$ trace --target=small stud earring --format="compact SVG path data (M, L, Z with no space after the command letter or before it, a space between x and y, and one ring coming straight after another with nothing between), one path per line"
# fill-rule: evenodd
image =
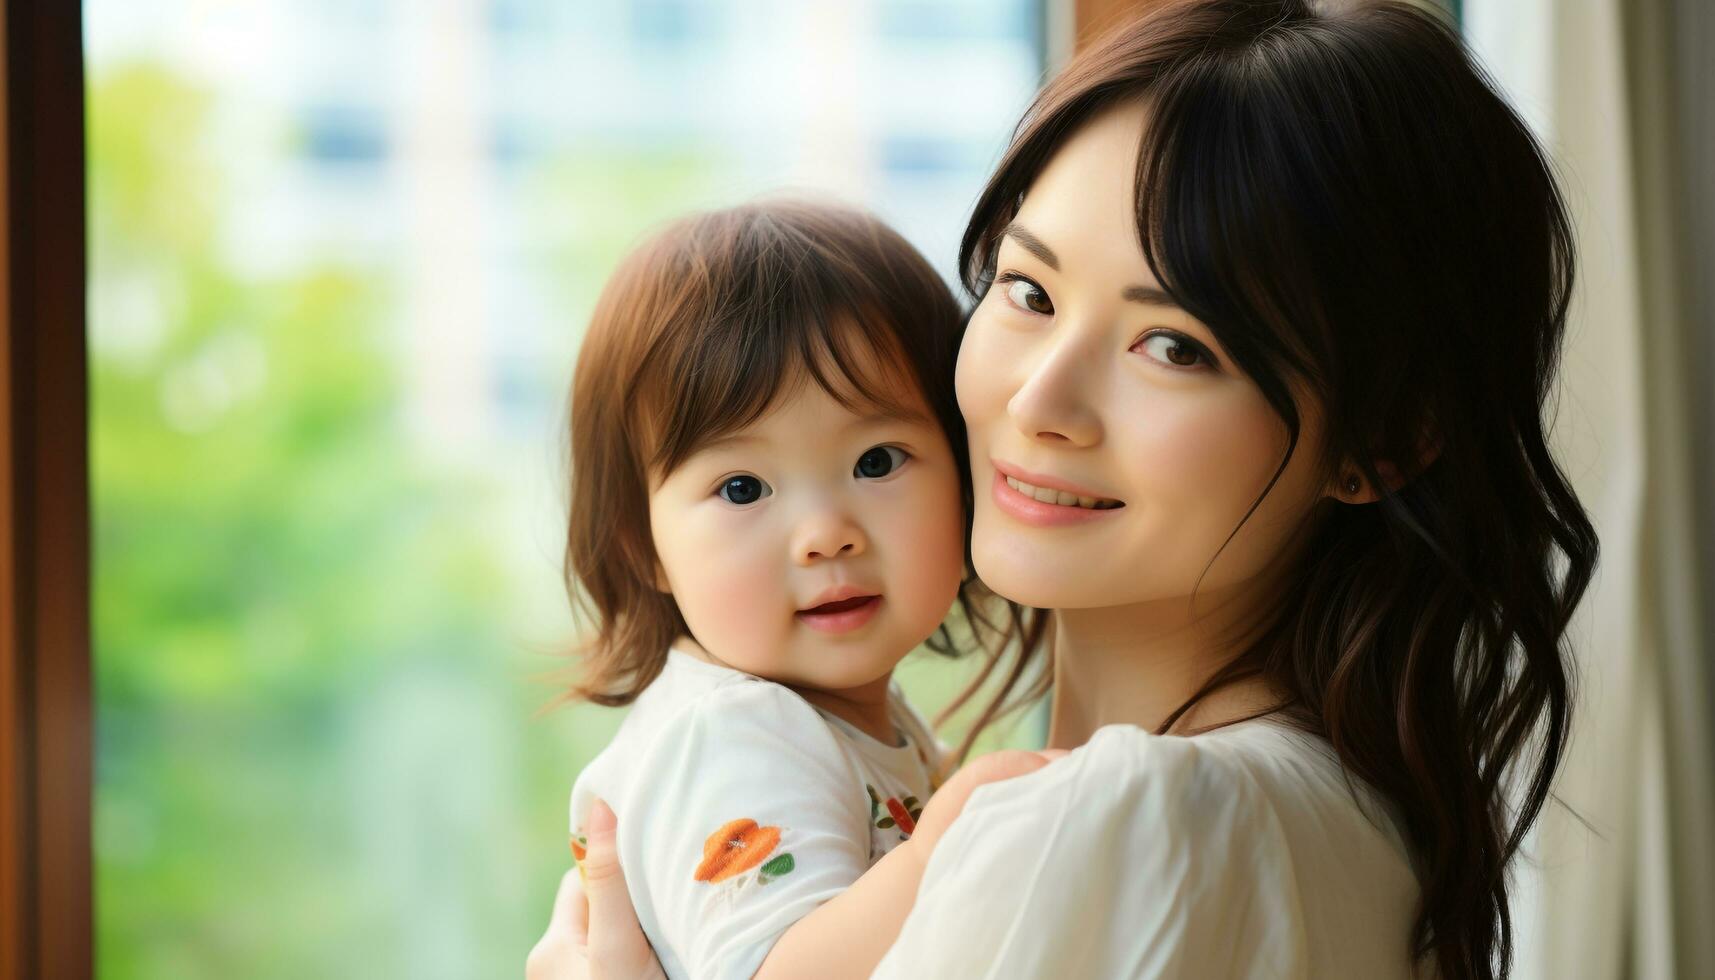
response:
M1345 484L1345 488L1348 493L1355 494L1359 491L1360 483L1359 478L1355 475L1349 476Z

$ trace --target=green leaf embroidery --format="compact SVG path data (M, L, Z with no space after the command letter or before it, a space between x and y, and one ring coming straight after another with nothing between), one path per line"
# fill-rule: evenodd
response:
M914 811L919 809L918 804L918 799L914 796L908 796L902 801L907 810Z
M877 828L885 829L892 828L895 824L894 818L890 816L881 819L877 824Z
M878 817L880 801L873 787L866 783L866 790L869 796L871 808L871 817L872 821Z
M761 883L766 884L772 879L782 876L794 870L796 862L790 853L782 854L763 865L761 869Z

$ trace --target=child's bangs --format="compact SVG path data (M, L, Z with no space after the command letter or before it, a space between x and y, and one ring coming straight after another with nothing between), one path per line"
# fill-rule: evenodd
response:
M654 474L669 474L705 445L754 424L807 383L813 383L850 412L934 421L919 392L920 382L898 338L877 316L857 314L855 306L778 301L769 310L753 310L671 334L680 342L654 352L647 376L639 379L638 419L644 460Z

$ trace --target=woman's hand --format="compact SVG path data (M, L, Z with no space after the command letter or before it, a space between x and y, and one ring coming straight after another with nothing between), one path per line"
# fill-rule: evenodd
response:
M583 881L575 868L563 875L547 930L527 958L525 980L664 980L665 975L638 922L618 860L615 838L616 818L604 801L595 801L589 821Z
M911 837L912 842L917 843L922 860L926 860L947 828L962 811L971 794L977 787L1034 772L1067 753L1065 749L1052 749L1039 752L1023 750L1005 750L989 753L971 760L958 769L937 791L926 806Z

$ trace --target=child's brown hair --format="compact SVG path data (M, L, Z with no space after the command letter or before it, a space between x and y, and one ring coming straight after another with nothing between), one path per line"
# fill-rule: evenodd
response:
M582 670L564 697L614 706L630 703L661 672L671 641L689 632L672 596L658 590L648 505L651 474L668 474L706 443L761 419L780 394L809 379L846 406L867 403L900 410L879 372L906 370L946 436L959 469L968 530L971 503L968 453L952 381L963 316L947 284L903 237L865 212L834 204L774 200L693 215L655 234L619 264L596 304L576 367L570 402L570 494L565 573L574 608L588 615L591 638L582 650ZM951 651L945 625L930 646ZM959 601L970 612L968 589L962 586Z

